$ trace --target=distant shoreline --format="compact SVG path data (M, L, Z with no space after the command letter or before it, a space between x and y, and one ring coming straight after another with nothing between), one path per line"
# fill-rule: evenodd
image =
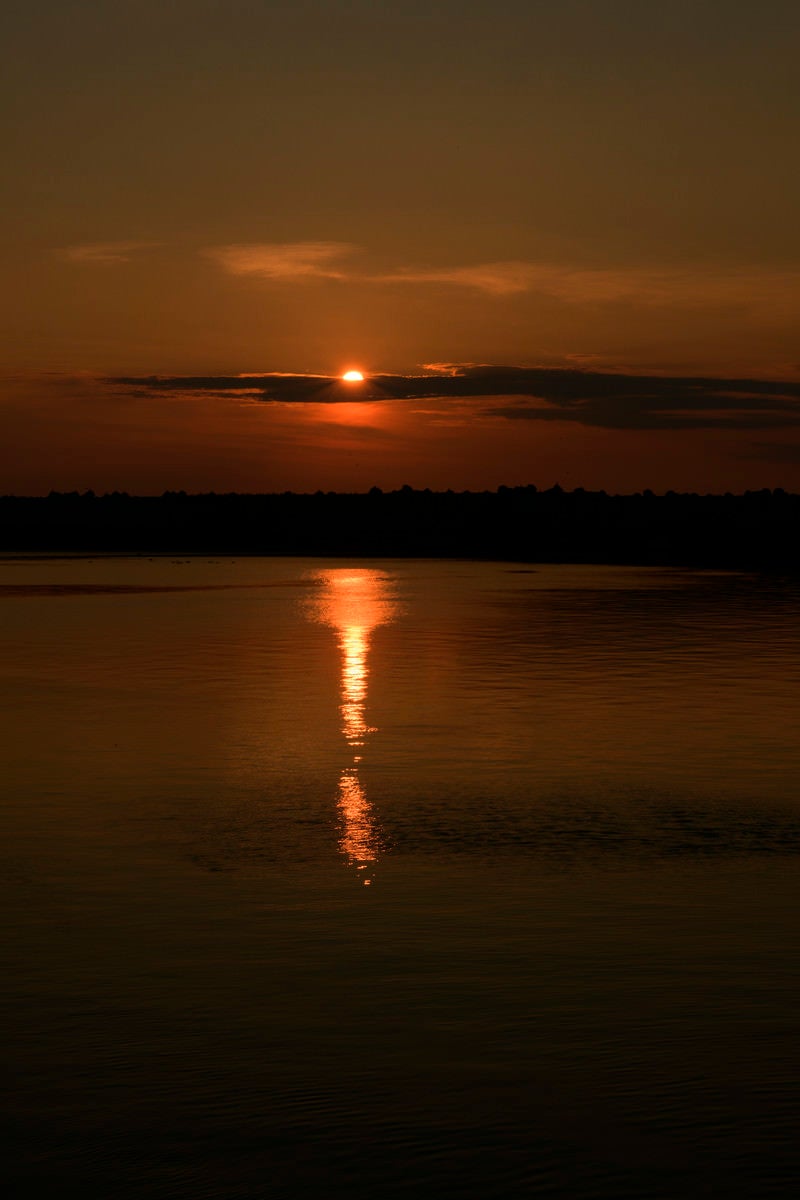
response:
M0 496L0 551L6 553L152 553L461 558L531 562L564 562L744 569L797 572L800 568L800 496L779 489L720 495L685 493L614 495L583 490L539 489L531 485L488 492L435 492L407 487L387 493L375 487L366 493L260 494L167 492L160 496L53 492L47 497Z

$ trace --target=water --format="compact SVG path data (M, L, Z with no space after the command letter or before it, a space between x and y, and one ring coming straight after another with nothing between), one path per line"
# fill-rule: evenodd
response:
M792 1195L799 1167L797 857L800 844L800 590L795 583L736 575L614 568L382 561L4 558L0 562L4 950L3 1018L9 1079L7 1180L14 1196L154 1197L443 1196L671 1197Z

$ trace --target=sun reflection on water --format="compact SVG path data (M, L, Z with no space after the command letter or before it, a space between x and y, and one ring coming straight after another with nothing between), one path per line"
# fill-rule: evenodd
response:
M381 837L374 810L367 798L358 770L367 736L377 731L367 723L366 708L369 673L368 659L371 635L374 629L395 619L399 606L394 598L390 579L383 572L371 569L332 569L316 573L322 588L312 602L311 618L336 628L342 655L340 706L343 736L352 753L352 763L343 770L339 783L338 807L342 821L342 832L339 843L342 854L363 876L362 882L369 886L371 872L380 855Z
M340 839L340 849L350 864L365 873L363 883L368 886L371 882L368 872L378 859L380 848L380 836L374 814L358 776L357 769L353 767L343 771L339 785L338 807L344 823L343 833Z
M349 745L356 747L363 746L365 734L373 731L367 726L365 718L365 707L368 672L367 664L368 644L368 634L362 626L346 626L340 633L340 643L343 653L342 686L342 702L340 707L343 723L343 731Z

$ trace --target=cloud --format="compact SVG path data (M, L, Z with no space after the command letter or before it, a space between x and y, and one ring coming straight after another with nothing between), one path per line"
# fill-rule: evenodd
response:
M470 288L496 295L508 295L529 291L536 274L536 266L530 263L510 261L449 268L426 268L422 269L404 268L372 278L374 282L409 284L444 284Z
M650 306L778 307L785 309L800 302L800 269L771 270L766 268L718 269L695 266L668 268L588 268L522 261L507 261L455 267L402 268L373 278L375 282L403 284L441 284L478 290L494 296L507 296L526 292L546 295L569 304L635 303Z
M780 464L800 464L800 443L794 442L789 443L764 441L752 443L744 457Z
M301 282L313 279L344 279L346 274L336 262L359 249L350 243L310 241L294 243L252 243L227 245L207 248L203 253L229 274L240 276L253 276L284 282Z
M721 268L705 265L596 268L522 260L514 260L451 266L402 266L377 274L355 271L345 261L362 248L344 241L302 241L281 243L237 243L207 247L200 253L228 275L288 283L328 280L347 281L364 285L441 286L465 289L497 298L536 294L568 305L588 306L622 304L648 307L742 309L761 311L789 320L800 308L800 266L775 269L764 267ZM134 255L161 243L134 240L77 244L56 251L63 260L76 264L110 266L128 262Z
M372 374L361 384L347 384L337 377L277 374L195 377L120 377L105 381L129 391L152 393L212 394L234 398L244 394L260 403L327 404L429 399L452 400L503 398L508 402L481 408L472 418L488 417L520 421L566 421L587 426L620 429L767 429L800 427L800 382L684 376L667 377L553 368L508 367L443 364L444 371L419 375Z
M799 382L686 376L669 377L583 371L522 370L518 379L507 370L505 395L531 401L497 406L484 410L487 415L513 420L540 421L565 421L599 428L650 430L702 429L707 430L749 430L800 427L800 386ZM492 379L493 369L486 370L483 381ZM497 375L492 381L498 385L504 378Z
M108 266L129 262L137 252L158 246L160 243L141 241L116 241L79 244L62 248L56 252L59 257L66 261L77 264Z

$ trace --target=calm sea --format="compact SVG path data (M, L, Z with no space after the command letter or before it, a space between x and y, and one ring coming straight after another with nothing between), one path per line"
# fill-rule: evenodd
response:
M8 1085L6 1178L14 1196L151 1197L655 1197L794 1196L800 1169L798 858L800 835L800 588L795 581L671 570L408 561L0 558L4 962L2 1012Z

